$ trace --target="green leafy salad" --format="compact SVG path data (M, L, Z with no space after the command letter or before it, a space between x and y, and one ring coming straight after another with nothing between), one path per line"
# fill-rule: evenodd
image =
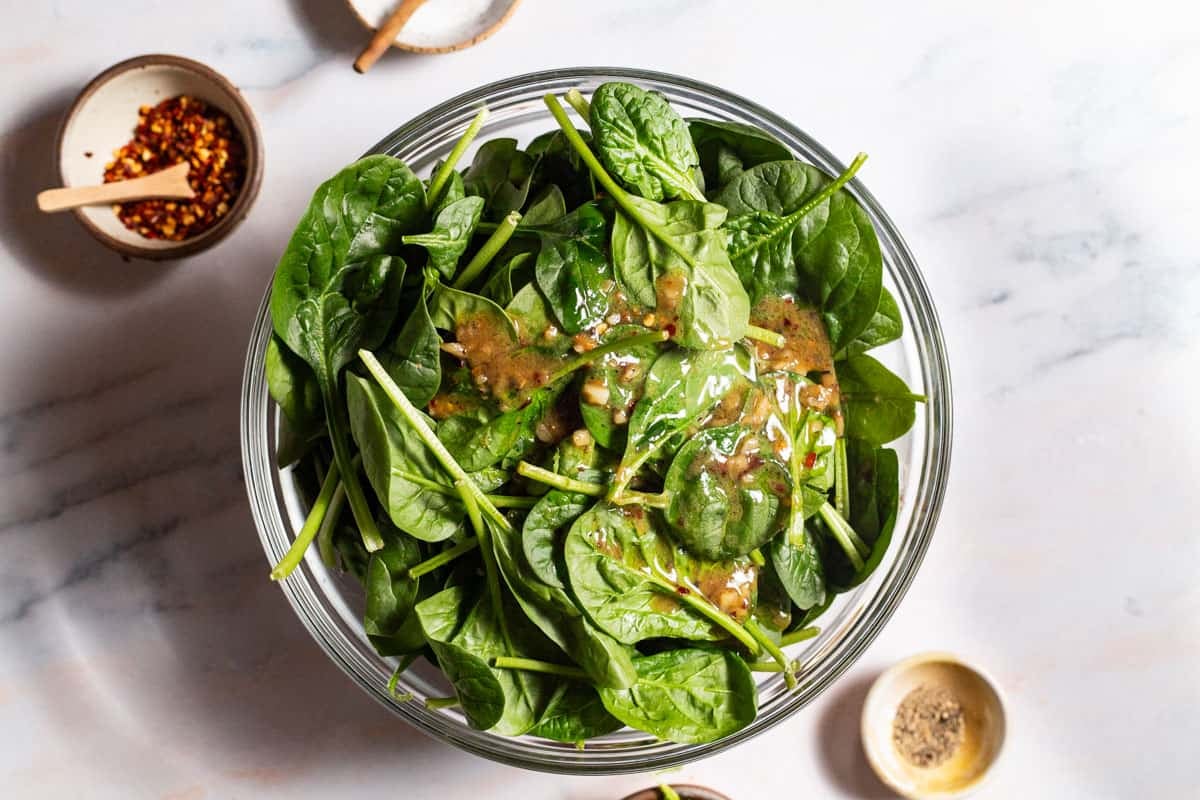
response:
M484 109L427 181L396 158L375 154L350 165L318 188L277 267L269 302L275 332L265 363L270 392L281 410L278 456L307 493L312 511L272 578L285 579L315 541L324 563L356 575L365 590L364 630L382 657L398 657L396 676L422 656L445 674L454 696L427 701L434 706L457 705L475 729L579 743L627 725L673 742L707 743L743 728L757 715L755 671L779 672L793 688L798 667L784 649L817 633L812 624L838 594L861 584L882 560L897 517L899 482L897 454L884 446L910 429L920 397L866 351L902 336L898 304L883 286L880 246L868 215L844 188L864 159L834 177L798 160L769 133L742 124L680 117L662 96L625 83L607 83L588 100L575 90L565 97L588 128L577 129L556 97L544 98L556 126L521 148L513 138L484 141L466 168L459 165L485 122Z

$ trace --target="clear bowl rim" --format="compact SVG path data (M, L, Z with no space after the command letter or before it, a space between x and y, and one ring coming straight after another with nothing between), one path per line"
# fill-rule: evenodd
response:
M699 745L657 743L653 754L624 758L615 750L580 751L569 756L562 749L531 746L520 737L509 738L474 730L413 703L397 704L357 667L351 647L338 648L336 626L327 618L313 614L315 592L308 572L302 582L292 578L280 584L290 605L331 660L372 697L428 735L475 754L513 766L560 774L617 774L669 768L715 754L763 733L791 716L822 693L857 660L886 624L910 585L927 551L946 491L952 438L952 395L947 357L936 310L915 259L890 217L857 178L847 187L871 217L884 252L885 270L897 287L906 322L905 337L912 337L925 394L921 471L914 497L907 497L914 478L902 485L902 519L906 499L911 507L908 525L893 538L894 563L881 579L880 570L851 596L858 597L873 585L875 590L853 616L851 634L842 636L819 664L823 671L776 707L740 731L715 742ZM613 67L580 67L526 73L478 87L444 101L393 130L366 153L389 152L416 135L467 111L469 116L480 102L497 100L535 88L548 93L603 80L627 80L681 93L738 116L747 116L803 153L805 159L837 174L844 166L824 147L798 127L768 109L719 87L668 73ZM268 562L281 555L272 533L280 518L279 499L252 478L275 458L263 425L270 405L262 375L262 355L271 334L268 288L255 320L244 371L241 422L243 464L252 512Z

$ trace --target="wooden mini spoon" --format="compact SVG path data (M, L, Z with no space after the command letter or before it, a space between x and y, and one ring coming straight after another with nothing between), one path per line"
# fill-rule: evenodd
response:
M92 186L66 187L42 191L37 196L38 208L44 212L51 213L87 205L111 204L150 198L175 198L192 199L195 195L187 180L189 164L184 162L144 177Z
M416 11L424 4L425 0L404 0L399 5L377 30L368 44L360 54L353 65L356 72L363 74L368 71L381 56L390 46L404 26Z

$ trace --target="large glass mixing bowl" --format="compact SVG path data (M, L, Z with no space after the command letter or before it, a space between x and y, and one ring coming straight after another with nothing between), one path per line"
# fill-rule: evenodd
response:
M366 692L418 729L472 753L519 767L562 773L602 774L660 769L704 757L748 740L795 714L832 684L861 654L891 616L911 582L930 542L945 490L951 443L951 388L941 331L928 291L914 259L891 220L858 179L847 187L869 213L878 234L885 265L884 281L898 301L906 327L902 340L876 352L916 392L927 396L912 431L895 444L901 464L901 507L891 548L871 580L838 600L820 621L821 634L790 651L803 662L797 690L788 691L778 673L760 677L760 714L750 726L717 742L701 745L674 744L628 729L589 742L583 749L530 736L506 737L472 729L457 709L427 710L423 699L450 693L439 671L421 661L404 673L397 690L412 696L407 702L394 698L387 686L395 661L377 656L362 628L362 588L353 580L326 569L312 547L302 566L280 585L292 607L326 653ZM428 175L437 160L445 157L482 103L492 111L477 141L510 136L524 142L554 126L541 97L576 87L587 93L605 81L623 80L663 93L682 114L753 124L775 135L802 159L833 175L843 171L843 164L801 129L762 107L713 86L666 74L613 68L582 68L534 73L490 84L445 102L399 127L370 150L402 158L419 174ZM278 410L269 399L262 366L272 327L265 298L254 325L245 368L241 428L245 475L253 513L268 560L274 564L285 554L307 512L290 471L275 468Z

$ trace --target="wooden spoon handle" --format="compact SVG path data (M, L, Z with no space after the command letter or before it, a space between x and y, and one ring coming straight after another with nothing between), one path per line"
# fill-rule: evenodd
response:
M391 15L376 31L373 37L354 62L354 70L361 74L369 70L380 57L391 45L397 35L419 7L424 4L425 0L403 0Z
M81 206L116 203L149 198L179 198L190 199L194 197L194 193L187 180L189 164L184 162L144 177L92 186L68 187L42 191L36 196L39 210L47 213L60 211Z

